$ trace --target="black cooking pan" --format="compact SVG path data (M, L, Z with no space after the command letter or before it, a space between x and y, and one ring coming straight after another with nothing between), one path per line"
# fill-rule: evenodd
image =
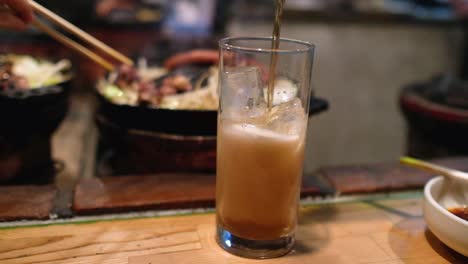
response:
M0 91L0 136L19 137L40 133L41 134L49 134L53 132L64 118L68 108L68 100L71 80L70 79L55 85L27 90L20 90Z
M98 114L102 117L116 125L124 129L132 129L181 135L188 135L211 136L216 135L217 125L217 111L201 110L179 110L159 109L142 106L118 105L111 102L104 97L98 92L96 92L99 103ZM158 46L157 52L158 56L154 57L150 64L166 64L168 57L172 57L172 55L200 49L216 50L218 43L216 39L209 39L195 41L163 41ZM309 116L315 115L327 110L329 105L325 99L315 98L311 98ZM178 66L174 71L182 70L182 75L187 76L186 72L190 74L200 73L198 67L205 68L205 72L211 64L206 65L198 64L187 64L182 66ZM196 80L196 77L191 80ZM186 68L184 73L184 66Z
M55 167L51 152L51 138L53 133L65 117L68 109L69 89L71 81L70 79L62 83L51 86L37 88L29 90L22 90L0 91L0 184L44 184L52 182L55 175Z
M159 132L182 135L199 135L201 136L216 135L217 125L217 111L211 110L179 110L159 109L142 106L118 105L111 102L97 92L97 96L99 103L99 107L98 114L115 124L125 129L135 129L147 131ZM315 115L327 110L329 105L326 100L318 98L312 98L310 104L309 116Z

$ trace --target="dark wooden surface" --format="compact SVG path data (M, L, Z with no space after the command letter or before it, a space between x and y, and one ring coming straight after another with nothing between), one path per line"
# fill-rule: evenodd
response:
M56 192L56 188L51 185L45 185L41 186L0 186L0 221L9 221L29 219L48 219L53 207L54 200Z
M126 212L148 210L197 208L208 207L214 207L215 201L215 174L188 174L179 173L177 174L161 174L152 176L148 175L143 176L139 175L131 176L97 178L82 180L75 189L74 196L73 211L79 215ZM326 190L322 191L317 184L317 180L305 180L303 184L302 196L316 196L325 195Z
M113 213L145 210L152 209L196 208L203 207L210 207L214 206L214 191L215 179L213 175L191 174L163 174L156 176L135 176L113 177L86 179L81 182L75 187L73 208L75 213L82 215L87 214Z
M179 174L162 174L150 176L144 176L138 175L130 176L98 178L83 180L77 184L74 195L73 211L77 214L81 215L138 211L150 209L177 209L215 206L215 176L208 174ZM389 163L385 164L338 166L319 169L315 174L303 176L301 197L323 197L329 195L342 195L380 193L408 190L420 190L430 178L434 177L433 174L402 166L397 163ZM435 159L435 163L462 170L468 170L468 158Z
M386 163L388 164L358 165L327 167L318 170L317 174L327 179L337 194L345 194L368 193L398 191L416 189L421 189L429 179L435 176L430 173L425 172L412 168L406 167L397 163ZM468 171L468 158L459 157L459 158L436 159L431 161L437 164L465 171Z

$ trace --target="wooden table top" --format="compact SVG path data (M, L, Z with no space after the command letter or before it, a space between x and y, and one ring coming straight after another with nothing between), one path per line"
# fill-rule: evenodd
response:
M422 214L420 198L409 198L378 200L307 206L301 209L300 225L298 230L296 247L292 253L282 258L262 261L249 260L232 256L218 247L214 240L215 218L212 213L194 215L139 219L106 221L89 223L53 225L37 227L21 227L0 230L0 263L10 264L19 263L53 263L82 264L91 263L120 264L147 264L151 263L202 264L228 263L232 264L251 263L292 263L358 263L391 264L408 263L412 264L443 263L468 263L468 259L447 248L427 230Z

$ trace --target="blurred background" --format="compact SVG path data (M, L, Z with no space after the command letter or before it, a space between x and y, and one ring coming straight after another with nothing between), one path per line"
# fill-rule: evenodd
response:
M389 162L406 153L423 158L467 154L468 148L463 148L466 138L460 133L468 122L464 112L468 105L465 101L446 99L461 98L467 94L463 80L466 76L465 55L468 45L465 40L464 9L463 1L436 0L287 0L282 36L308 41L317 45L313 77L315 95L328 101L331 105L327 112L310 118L306 163L306 171L310 172L321 166ZM118 50L135 59L143 57L156 61L170 50L184 50L206 44L213 48L216 40L224 36L271 36L274 9L272 0L84 0L77 1L40 0L37 1ZM24 32L0 31L0 53L23 53L54 58L68 58L73 62L75 75L74 88L79 93L93 92L95 81L104 74L94 63L82 58L35 29L31 28ZM90 131L72 123L85 115L89 119L93 111L85 107L68 121L68 126L60 128L57 134L61 136L81 130L84 136ZM54 150L54 157L67 157L70 148L58 146ZM56 145L85 147L59 139ZM74 168L80 172L84 168Z

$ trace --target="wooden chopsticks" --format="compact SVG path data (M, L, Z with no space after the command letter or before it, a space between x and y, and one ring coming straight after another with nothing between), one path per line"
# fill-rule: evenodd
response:
M36 12L53 23L63 28L70 33L75 35L93 47L119 61L127 65L133 65L133 61L129 58L82 30L38 3L32 0L29 0L29 3ZM36 18L33 24L38 28L48 34L55 39L65 45L75 50L81 54L91 59L108 70L112 71L115 67L109 62L95 53L86 48L80 44L40 21Z
M113 71L114 67L112 63L109 62L97 54L91 51L75 41L67 37L53 28L42 22L37 18L31 23L36 27L56 40L66 46L76 51L86 57L92 60L103 67L109 71Z

